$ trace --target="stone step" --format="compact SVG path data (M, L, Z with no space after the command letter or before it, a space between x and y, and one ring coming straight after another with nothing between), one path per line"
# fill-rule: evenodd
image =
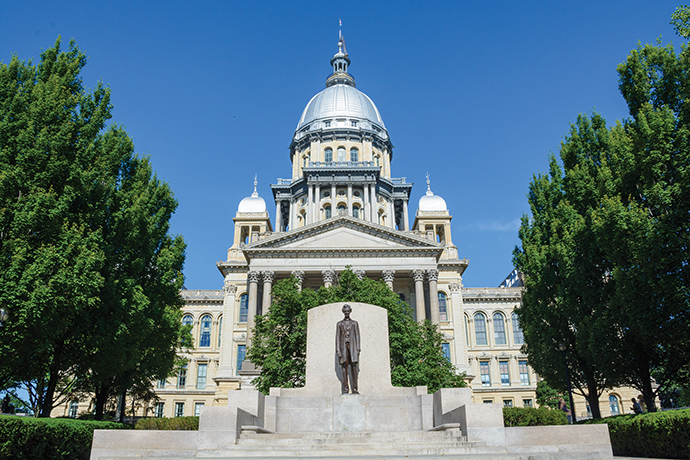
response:
M329 451L327 452L353 450L357 451L372 450L378 451L383 450L411 450L433 448L433 449L456 448L473 448L484 447L484 445L464 441L454 442L428 442L419 441L415 442L391 443L380 443L376 442L364 443L301 443L279 444L243 444L223 446L222 447L229 450L245 450L268 451L274 450L297 451L307 450L312 451Z
M433 455L351 455L344 457L354 460L571 460L575 459L606 460L610 459L599 459L599 457L580 453L576 455L569 453L520 453L452 454L444 453ZM149 456L137 457L137 460L234 460L241 458L234 454L229 455L226 451L225 455L204 452L197 456ZM310 460L327 460L336 457L331 455L325 456L312 455L300 457L290 454L283 456L251 456L252 460L293 460L306 457ZM108 460L132 460L132 457L109 457Z
M447 431L445 432L401 432L379 433L309 433L302 436L291 433L278 433L266 434L242 433L238 441L239 445L284 444L323 444L370 443L394 443L417 442L461 442L466 441L466 437L462 436L459 431Z
M263 457L288 457L292 458L309 457L341 457L375 456L379 457L400 456L459 455L494 454L502 455L507 454L506 448L494 447L460 445L462 446L428 446L420 445L416 446L366 445L313 446L269 446L263 449L256 445L248 449L241 446L224 446L219 450L213 453L204 451L204 455L211 457L239 457L250 458Z

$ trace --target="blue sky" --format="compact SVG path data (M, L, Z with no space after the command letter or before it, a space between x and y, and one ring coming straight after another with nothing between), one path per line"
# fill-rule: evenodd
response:
M425 191L425 173L430 173L432 190L446 200L452 216L452 236L461 256L470 259L463 283L469 287L497 286L512 269L511 260L520 217L529 210L525 194L532 174L547 170L547 154L555 153L577 114L598 111L611 123L629 115L618 90L616 67L639 42L685 42L675 35L668 21L678 3L669 1L596 1L570 2L486 1L422 2L368 2L36 1L0 2L0 59L7 64L12 54L34 60L61 35L64 43L73 38L90 59L83 73L85 87L92 88L100 79L112 89L113 121L126 127L139 153L150 156L158 176L169 183L180 203L171 228L187 240L186 286L191 289L219 289L223 282L214 262L225 258L233 236L233 220L239 201L251 193L254 173L273 219L274 209L269 184L290 176L288 147L302 110L312 96L323 89L332 55L336 52L340 18L358 88L371 97L379 109L395 147L391 172L414 183L410 214Z

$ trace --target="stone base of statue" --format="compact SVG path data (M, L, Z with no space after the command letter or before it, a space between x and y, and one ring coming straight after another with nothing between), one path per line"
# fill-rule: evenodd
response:
M391 386L387 318L387 311L374 305L351 303L352 319L358 322L361 335L361 354L359 358L359 394L341 394L342 371L335 350L335 326L342 318L342 302L313 308L308 314L306 387L290 389L272 388L268 397L253 389L228 391L228 407L207 407L201 412L199 432L95 430L91 459L161 458L172 457L176 459L265 457L270 458L319 457L406 458L450 457L539 460L612 459L612 454L607 425L592 425L504 428L501 405L471 404L471 389L441 389L432 395L427 394L426 387L404 388Z

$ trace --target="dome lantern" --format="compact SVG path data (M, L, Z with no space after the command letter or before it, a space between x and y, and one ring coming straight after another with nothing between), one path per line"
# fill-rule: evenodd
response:
M427 174L426 179L427 185L427 191L425 195L420 198L418 208L418 212L448 212L447 204L443 198L439 196L434 195L430 188L430 180L428 172Z
M258 181L255 175L254 182L254 190L251 196L245 198L240 201L238 208L238 213L266 213L267 211L265 200L258 195L257 189Z
M340 36L338 44L338 52L333 57L330 62L333 68L333 74L329 76L326 82L326 88L337 84L343 84L354 87L356 86L353 76L348 73L348 67L351 61L348 56L345 45L344 37Z

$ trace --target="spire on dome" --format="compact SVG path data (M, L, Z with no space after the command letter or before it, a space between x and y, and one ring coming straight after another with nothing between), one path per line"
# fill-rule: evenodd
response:
M254 197L258 197L257 187L258 183L257 178L257 174L255 174L254 179L254 188L253 192L251 196Z
M333 74L327 79L326 86L329 87L338 84L344 84L350 86L356 86L353 76L348 73L348 67L351 61L348 56L346 49L344 37L342 35L341 28L339 28L338 52L333 57L330 62L333 68ZM340 26L342 26L342 21L340 21Z
M433 195L433 192L431 192L430 185L430 176L428 172L427 171L426 176L427 190L426 195L430 196Z

